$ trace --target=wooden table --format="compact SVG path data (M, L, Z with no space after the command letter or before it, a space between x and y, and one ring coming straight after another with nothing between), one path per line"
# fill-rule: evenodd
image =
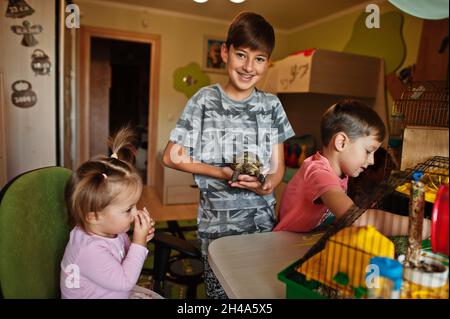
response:
M141 198L138 203L138 208L146 207L155 221L183 220L196 219L197 215L198 204L167 205L163 205L154 187L144 186Z
M212 242L209 247L209 263L216 276L230 299L259 299L272 298L276 299L285 298L285 284L277 279L277 274L304 255L307 251L320 237L323 233L309 234L304 234L281 231L279 232L255 233L256 234L229 236L220 238Z

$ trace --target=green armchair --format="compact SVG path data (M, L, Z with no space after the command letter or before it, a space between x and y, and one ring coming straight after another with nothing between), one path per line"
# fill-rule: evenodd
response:
M65 185L72 172L68 169L60 167L46 167L27 172L18 176L7 184L0 192L0 293L3 298L60 298L59 284L60 280L60 264L69 236L68 218L64 200L64 191Z

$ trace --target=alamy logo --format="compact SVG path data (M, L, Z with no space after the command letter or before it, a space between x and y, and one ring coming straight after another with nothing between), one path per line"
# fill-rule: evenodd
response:
M76 288L80 288L80 271L78 265L74 264L69 264L64 270L67 276L65 282L66 287L70 289Z
M380 286L379 281L380 271L378 266L374 264L368 264L366 268L366 284L367 288L379 288Z
M256 155L258 159L263 165L262 170L263 174L272 174L277 170L278 156L278 152L272 152L273 139L279 135L277 128L259 128L254 131L247 129L225 127L224 129L216 128L208 128L201 134L195 129L187 133L183 132L174 137L178 144L185 145L184 152L179 148L174 147L171 149L170 156L171 161L176 164L183 163L202 162L220 164L227 164L236 163L236 160L245 160L242 156L247 152Z
M65 11L70 14L68 14L65 21L66 27L70 29L73 28L80 28L80 11L78 5L74 4L69 4L68 6L67 4Z
M368 4L366 8L365 13L370 13L366 18L365 23L366 27L370 29L373 28L380 28L380 10L377 4Z

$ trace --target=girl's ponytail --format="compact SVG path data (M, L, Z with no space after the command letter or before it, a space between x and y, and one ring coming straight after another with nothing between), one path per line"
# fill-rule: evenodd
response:
M108 138L108 144L111 149L112 153L111 157L101 156L92 159L82 164L72 175L66 186L66 203L72 226L78 226L87 232L87 215L93 211L96 215L113 202L117 196L125 191L136 192L141 192L143 183L138 171L134 168L133 164L135 159L136 151L134 143L135 139L135 135L132 129L126 127L121 129L112 137Z
M128 127L123 127L125 128L120 129L116 134L108 139L108 145L111 149L112 153L111 157L115 158L133 165L134 163L137 151L134 144L136 137L134 131Z

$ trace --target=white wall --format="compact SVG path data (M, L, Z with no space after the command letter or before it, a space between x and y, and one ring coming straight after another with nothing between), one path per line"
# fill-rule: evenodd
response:
M161 54L159 84L159 102L157 140L157 150L163 149L167 142L171 131L185 106L187 99L183 93L176 91L173 87L173 74L176 69L187 65L192 62L201 63L203 55L203 35L212 35L225 37L230 21L196 17L185 14L170 13L166 11L115 3L96 2L91 0L75 0L74 2L79 5L81 12L81 26L89 26L161 35ZM273 57L274 61L286 55L284 48L288 45L285 34L276 33L277 42ZM225 84L227 80L226 74L207 73L212 83L218 83ZM147 19L147 25L143 24L143 19Z
M11 18L4 16L8 6L8 1L0 1L0 72L4 73L5 113L6 148L8 168L7 174L9 179L27 170L56 164L56 137L55 110L56 106L55 75L55 0L25 0L35 10L34 14L21 18ZM13 91L10 85L17 80L26 80L32 85L32 89L37 95L37 101L35 105L29 108L20 108L12 104L11 97ZM33 25L40 25L44 28L41 33L34 35L39 44L32 47L21 46L22 36L17 35L11 31L11 25L21 25L26 19ZM41 49L49 56L52 67L49 75L35 75L31 67L31 57L34 49Z

